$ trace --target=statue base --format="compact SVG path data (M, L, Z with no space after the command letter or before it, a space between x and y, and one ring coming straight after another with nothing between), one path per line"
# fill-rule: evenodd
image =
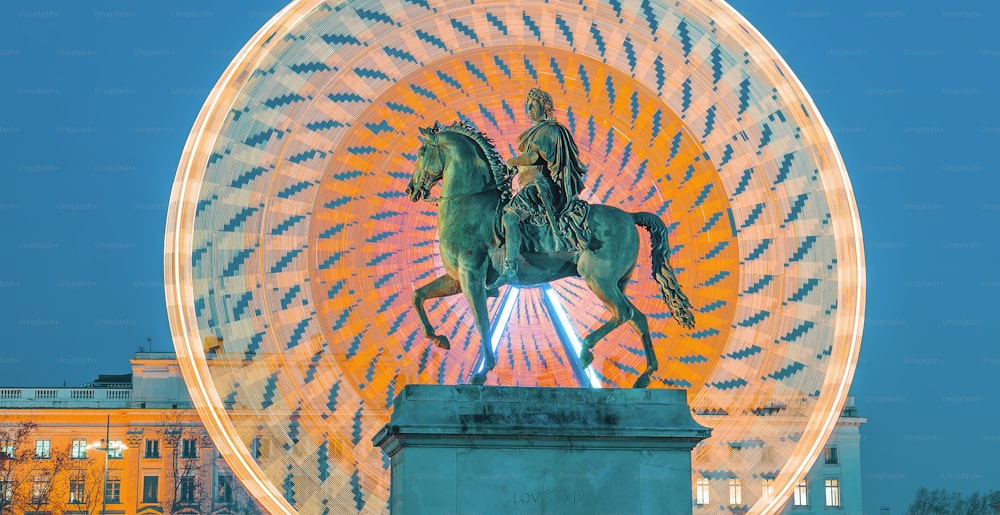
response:
M396 397L392 419L372 440L391 457L390 511L394 515L428 514L688 514L692 513L691 449L711 433L692 419L684 390L644 389L592 389L409 385Z

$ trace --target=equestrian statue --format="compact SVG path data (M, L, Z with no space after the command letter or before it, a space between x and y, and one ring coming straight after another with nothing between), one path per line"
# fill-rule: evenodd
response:
M577 147L568 129L554 119L552 97L535 87L528 92L527 111L534 125L516 139L517 155L505 162L487 136L465 123L419 129L425 140L418 151L415 169L405 191L411 201L437 201L438 213L439 250L445 273L414 291L413 302L426 336L439 348L451 348L446 336L436 334L424 308L425 300L463 293L470 305L480 337L485 366L470 379L473 384L483 384L497 362L489 344L490 323L486 301L502 285L532 286L568 277L580 277L611 313L610 319L584 338L579 361L584 369L591 364L596 343L621 324L628 323L640 334L647 365L634 384L635 388L647 387L658 364L646 318L623 293L637 262L639 239L636 225L648 230L651 239L653 275L673 319L688 329L695 327L692 309L669 262L670 250L666 226L656 215L644 212L631 213L612 206L586 203L578 198L586 168L580 161ZM430 189L441 181L440 198L430 199ZM512 170L516 170L518 192L512 195Z

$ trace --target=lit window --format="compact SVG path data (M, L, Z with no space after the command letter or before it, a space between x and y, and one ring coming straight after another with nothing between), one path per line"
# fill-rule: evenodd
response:
M196 499L195 493L196 491L195 477L191 475L186 475L181 477L180 486L180 502L187 504L194 503Z
M156 503L158 498L158 476L143 476L143 489L142 502L147 503Z
M50 483L48 474L38 474L33 476L31 502L34 503L46 503L48 498Z
M197 458L197 441L194 439L183 439L182 441L182 445L181 458Z
M696 504L701 505L707 505L710 501L710 487L709 478L702 477L696 480Z
M824 458L825 464L836 465L834 464L839 464L838 448L835 446L826 446L824 453Z
M159 447L159 440L155 439L147 439L145 442L145 451L144 458L160 458Z
M70 478L69 489L69 504L81 504L85 503L85 497L86 487L84 478L81 476Z
M109 459L121 459L123 456L123 450L125 446L121 440L110 440L107 451Z
M841 507L839 479L837 478L828 478L824 480L825 486L825 505L828 507Z
M774 480L773 478L762 478L761 482L762 486L762 498L768 499L773 496Z
M120 504L121 480L119 476L109 476L105 485L105 499L108 504Z
M729 493L730 499L729 504L738 506L743 504L742 497L742 486L741 479L735 478L729 478Z
M801 480L796 483L793 493L793 506L808 506L808 484L806 480Z
M86 440L80 439L73 439L71 446L71 459L86 459L87 444Z
M46 459L50 458L50 440L44 439L46 440L36 440L35 459Z

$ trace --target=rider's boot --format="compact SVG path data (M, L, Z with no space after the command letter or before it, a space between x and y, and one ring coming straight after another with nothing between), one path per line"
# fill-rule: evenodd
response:
M504 268L500 273L499 277L492 283L487 286L487 290L494 290L505 284L512 284L517 280L518 264L518 259L509 257L504 261Z

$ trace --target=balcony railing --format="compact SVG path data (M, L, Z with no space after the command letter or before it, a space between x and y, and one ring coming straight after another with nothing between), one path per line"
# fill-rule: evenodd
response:
M128 408L131 396L131 389L111 388L0 388L0 407L7 408L64 407L107 407Z

